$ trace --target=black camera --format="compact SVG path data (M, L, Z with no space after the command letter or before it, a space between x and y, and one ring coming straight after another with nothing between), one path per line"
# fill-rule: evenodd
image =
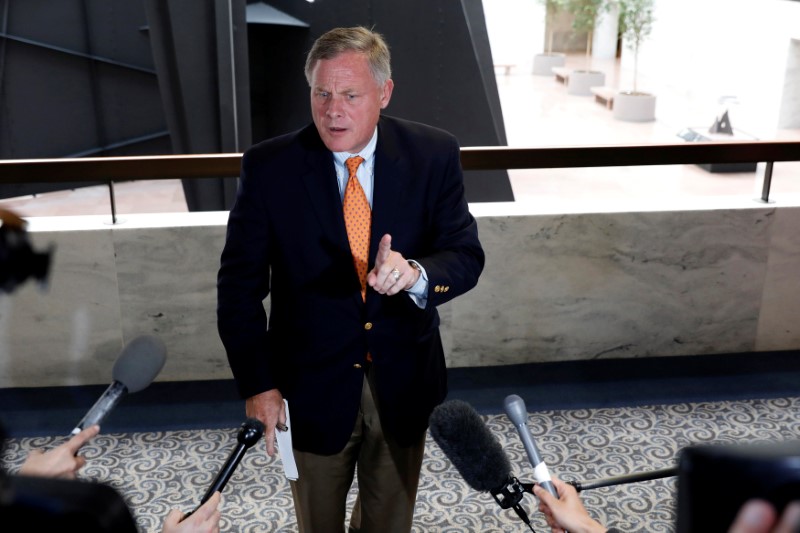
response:
M10 293L29 278L36 279L42 286L46 284L51 262L52 249L42 252L35 251L31 245L25 227L24 221L12 213L0 209L0 291Z
M682 450L679 463L678 484L677 533L686 533L702 531L727 531L741 507L748 499L757 498L770 502L779 514L789 502L800 499L800 440L769 443L750 443L693 445Z

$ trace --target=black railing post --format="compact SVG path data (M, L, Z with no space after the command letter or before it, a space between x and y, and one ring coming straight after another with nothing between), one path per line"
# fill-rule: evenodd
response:
M109 181L108 184L109 189L110 201L112 220L112 224L116 224L117 222L116 212L115 197L113 183L113 181Z
M762 186L761 201L769 204L769 196L771 184L772 174L774 162L770 161L766 163L763 177Z

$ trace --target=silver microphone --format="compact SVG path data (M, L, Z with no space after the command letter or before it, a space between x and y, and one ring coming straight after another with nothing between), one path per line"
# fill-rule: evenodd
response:
M112 370L112 383L95 403L70 434L75 435L85 428L95 424L99 424L120 401L125 394L140 391L149 385L162 369L166 358L166 349L162 341L154 336L142 335L132 340L123 350L118 357Z
M527 425L527 410L523 399L517 395L510 395L505 398L504 405L506 413L516 428L519 434L531 463L534 469L534 479L551 494L556 498L559 498L558 492L553 484L547 467L540 455Z

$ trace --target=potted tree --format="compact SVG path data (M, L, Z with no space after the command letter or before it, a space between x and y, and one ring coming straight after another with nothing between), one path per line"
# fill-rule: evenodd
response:
M603 86L605 82L605 74L601 71L591 70L591 59L593 32L599 15L607 6L606 0L559 0L563 8L572 14L573 18L572 28L575 34L585 33L587 37L586 52L586 68L573 70L570 74L567 86L569 94L590 96L592 94L590 88L594 86Z
M613 116L618 119L629 121L650 121L655 119L655 108L656 98L653 94L639 90L638 81L638 70L640 45L651 33L654 20L654 0L618 0L620 15L619 22L620 33L624 42L633 53L633 85L632 90L619 91L614 99Z
M545 12L545 47L544 52L535 55L533 65L533 75L553 75L553 67L564 67L566 60L566 55L562 53L553 52L553 44L555 29L556 18L560 9L560 0L538 0L538 2L544 6Z

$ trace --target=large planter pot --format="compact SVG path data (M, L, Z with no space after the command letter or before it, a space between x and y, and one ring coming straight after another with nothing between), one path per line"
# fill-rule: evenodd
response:
M566 55L562 53L542 53L534 56L533 69L533 74L538 75L553 76L552 67L561 67L565 66L566 60Z
M615 96L613 102L613 115L615 119L626 121L638 122L655 121L655 113L656 99L655 95L649 93L628 91L620 91Z
M586 96L592 96L591 87L605 86L605 75L602 71L584 70L573 70L569 76L567 87L568 94Z

